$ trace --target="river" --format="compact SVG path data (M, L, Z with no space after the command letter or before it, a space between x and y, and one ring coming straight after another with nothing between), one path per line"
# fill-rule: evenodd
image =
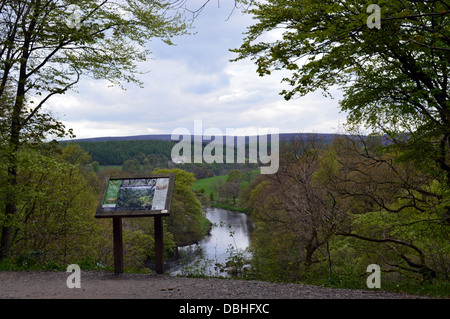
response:
M179 257L173 260L167 261L165 265L166 270L169 274L174 275L181 274L185 275L190 274L213 276L219 275L223 276L227 276L227 272L221 271L217 264L225 264L230 255L229 251L231 247L234 252L244 250L249 246L250 240L251 224L246 214L218 208L208 208L205 210L206 216L214 225L209 235L207 236L197 244L177 248Z

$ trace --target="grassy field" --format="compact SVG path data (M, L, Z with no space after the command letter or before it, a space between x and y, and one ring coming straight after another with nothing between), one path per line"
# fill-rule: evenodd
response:
M216 192L212 189L212 184L213 186L215 182L222 180L224 183L229 175L218 175L220 176L215 176L198 180L194 183L193 190L195 191L199 191L204 188L205 193L208 194L212 191Z

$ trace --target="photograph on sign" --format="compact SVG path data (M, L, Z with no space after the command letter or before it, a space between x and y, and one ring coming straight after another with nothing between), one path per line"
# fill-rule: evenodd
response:
M119 211L142 210L161 210L165 208L168 186L169 182L169 178L143 178L141 179L135 179L109 180L105 195L104 201L102 207L104 211L112 212Z

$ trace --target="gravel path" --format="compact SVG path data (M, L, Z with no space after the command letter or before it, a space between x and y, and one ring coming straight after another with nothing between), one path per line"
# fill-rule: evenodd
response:
M10 298L49 299L53 298L64 299L94 299L98 298L111 299L245 299L380 299L410 299L421 298L416 296L389 293L373 290L368 291L364 290L335 289L297 284L286 284L263 282L209 278L205 279L177 277L164 275L140 274L128 274L116 275L106 272L81 271L81 287L69 289L66 282L70 273L62 272L0 272L0 299Z

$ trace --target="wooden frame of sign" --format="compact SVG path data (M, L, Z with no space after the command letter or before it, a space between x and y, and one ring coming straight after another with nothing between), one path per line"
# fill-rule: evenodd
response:
M156 272L160 274L164 272L163 251L163 239L162 216L169 216L170 212L175 178L174 174L154 174L150 175L129 175L111 176L106 178L100 197L95 216L97 218L113 218L114 267L114 272L118 274L123 273L123 253L122 230L122 218L127 217L154 217L155 241Z

